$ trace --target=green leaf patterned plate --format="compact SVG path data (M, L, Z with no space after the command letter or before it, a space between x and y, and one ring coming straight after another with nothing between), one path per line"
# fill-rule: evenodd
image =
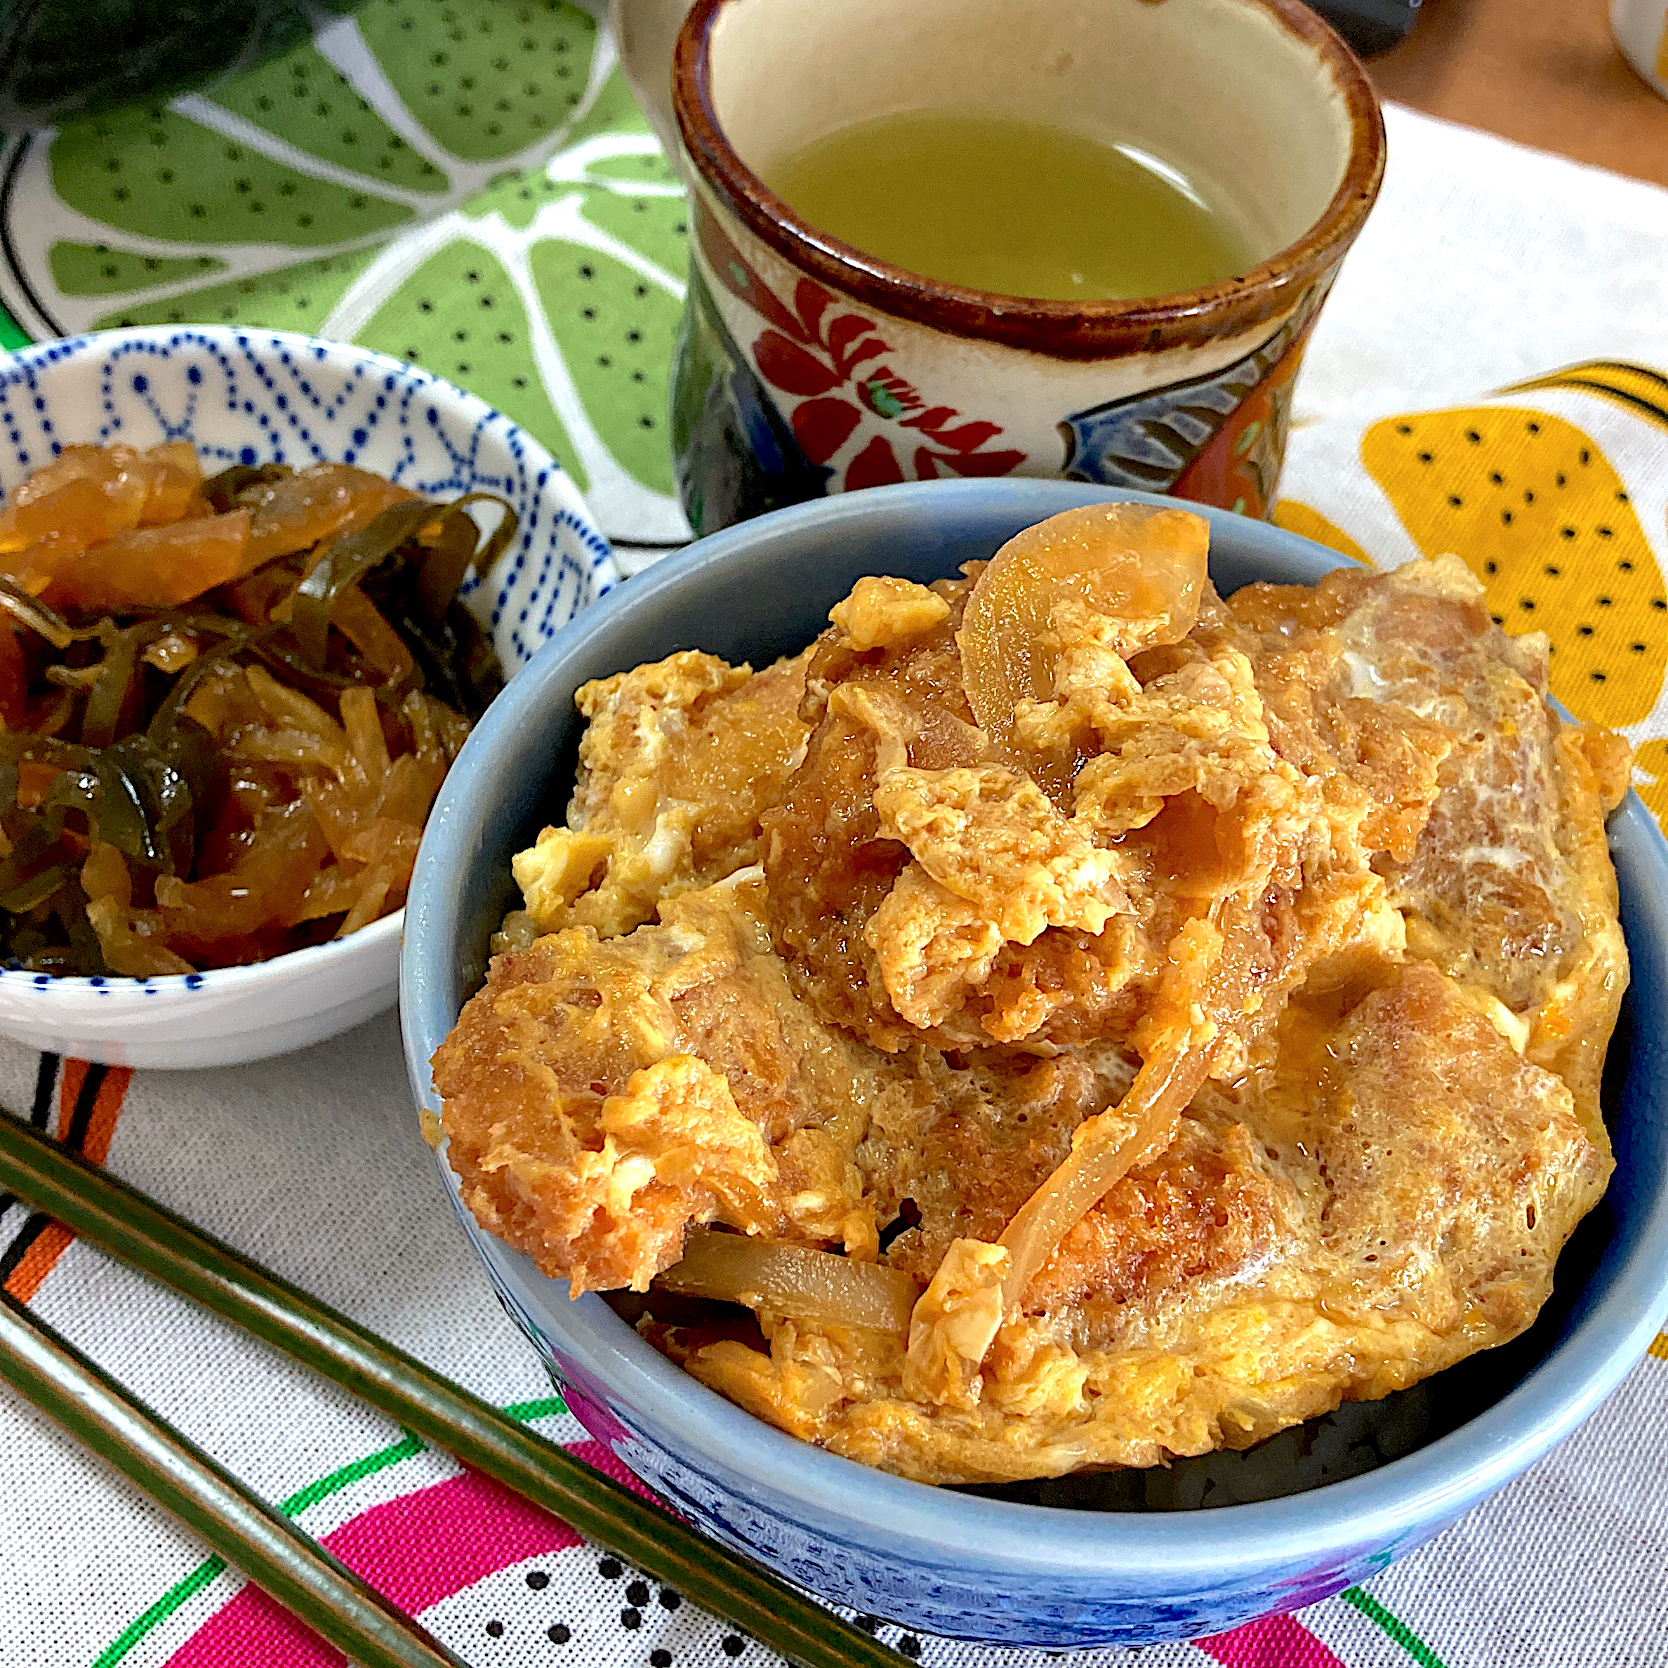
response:
M0 151L0 297L28 334L41 337L137 323L240 323L309 331L407 357L481 395L542 440L570 471L608 535L631 546L675 545L690 536L674 493L666 429L666 384L686 267L683 192L625 87L608 33L585 11L548 0L368 0L353 16L326 20L311 41L208 91L8 140Z

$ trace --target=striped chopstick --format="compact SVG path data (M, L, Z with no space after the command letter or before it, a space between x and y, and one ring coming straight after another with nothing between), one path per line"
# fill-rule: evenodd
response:
M0 1289L0 1379L98 1455L361 1668L467 1668L459 1659L322 1548L258 1499L211 1458L153 1412L13 1296Z
M456 1458L566 1521L576 1530L804 1668L902 1668L905 1658L875 1638L844 1622L796 1589L652 1505L379 1337L55 1142L13 1115L0 1111L0 1189L9 1190L114 1255L263 1340Z

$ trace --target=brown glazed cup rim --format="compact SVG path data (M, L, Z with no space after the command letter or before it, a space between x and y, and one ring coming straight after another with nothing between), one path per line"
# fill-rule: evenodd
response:
M709 58L712 26L728 0L696 0L679 33L672 70L673 102L680 134L697 171L746 227L796 268L888 315L961 337L984 340L1064 359L1097 359L1135 352L1156 352L1239 334L1286 316L1309 287L1343 257L1376 199L1384 171L1385 135L1379 103L1362 65L1345 43L1300 0L1235 0L1270 16L1289 34L1314 47L1344 101L1352 141L1345 175L1323 212L1295 241L1241 275L1216 283L1159 297L1089 302L1017 298L930 279L878 259L809 225L740 160L718 122L710 91Z

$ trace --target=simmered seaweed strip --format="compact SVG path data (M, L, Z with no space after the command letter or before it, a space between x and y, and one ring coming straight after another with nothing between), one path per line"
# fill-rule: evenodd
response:
M0 562L0 952L6 964L61 974L155 974L255 960L354 928L400 905L426 809L467 729L502 683L490 645L457 594L471 570L482 573L513 538L517 518L508 505L484 538L466 508L487 494L436 505L347 466L238 466L192 482L178 447L145 453L72 447L19 498L34 517ZM173 607L78 608L75 575L97 564L100 537L123 537L145 485L178 524L249 510L260 550L291 545ZM109 528L80 526L64 536L81 544L78 569L40 539L41 506L68 481L85 506L89 479L111 496ZM135 568L130 539L116 578L100 573L89 589L178 585ZM169 525L147 509L140 527Z

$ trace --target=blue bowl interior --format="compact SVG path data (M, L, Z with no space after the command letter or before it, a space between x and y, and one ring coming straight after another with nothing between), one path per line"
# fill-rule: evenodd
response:
M909 1484L805 1447L733 1408L662 1360L595 1296L578 1302L464 1217L502 1298L532 1339L583 1395L761 1511L855 1544L878 1523L893 1554L987 1569L1051 1570L1062 1591L1080 1577L1086 1594L1118 1587L1200 1593L1165 1622L1057 1627L991 1613L945 1631L1038 1644L1178 1637L1324 1596L1414 1546L1525 1468L1596 1408L1650 1341L1668 1311L1668 1123L1661 1104L1668 993L1668 852L1646 810L1632 797L1611 823L1634 979L1604 1086L1618 1169L1607 1196L1564 1251L1554 1297L1530 1332L1395 1399L1358 1406L1279 1438L1293 1466L1282 1484L1278 1447L1181 1463L1176 1481L1132 1473L1005 1488L992 1500ZM1017 529L1077 503L1144 496L1061 482L973 481L884 488L793 508L717 534L633 580L558 633L479 725L449 777L428 827L408 907L401 999L414 1092L432 1105L428 1058L484 975L488 939L514 898L507 860L564 810L577 758L573 694L581 683L692 646L759 666L805 645L858 576L886 572L929 581L990 553ZM1203 510L1213 523L1211 575L1223 593L1255 579L1311 582L1339 564L1336 553L1228 512ZM1153 1506L1217 1505L1203 1540L1193 1514ZM884 1613L934 1626L902 1596ZM724 1536L723 1513L688 1508Z

